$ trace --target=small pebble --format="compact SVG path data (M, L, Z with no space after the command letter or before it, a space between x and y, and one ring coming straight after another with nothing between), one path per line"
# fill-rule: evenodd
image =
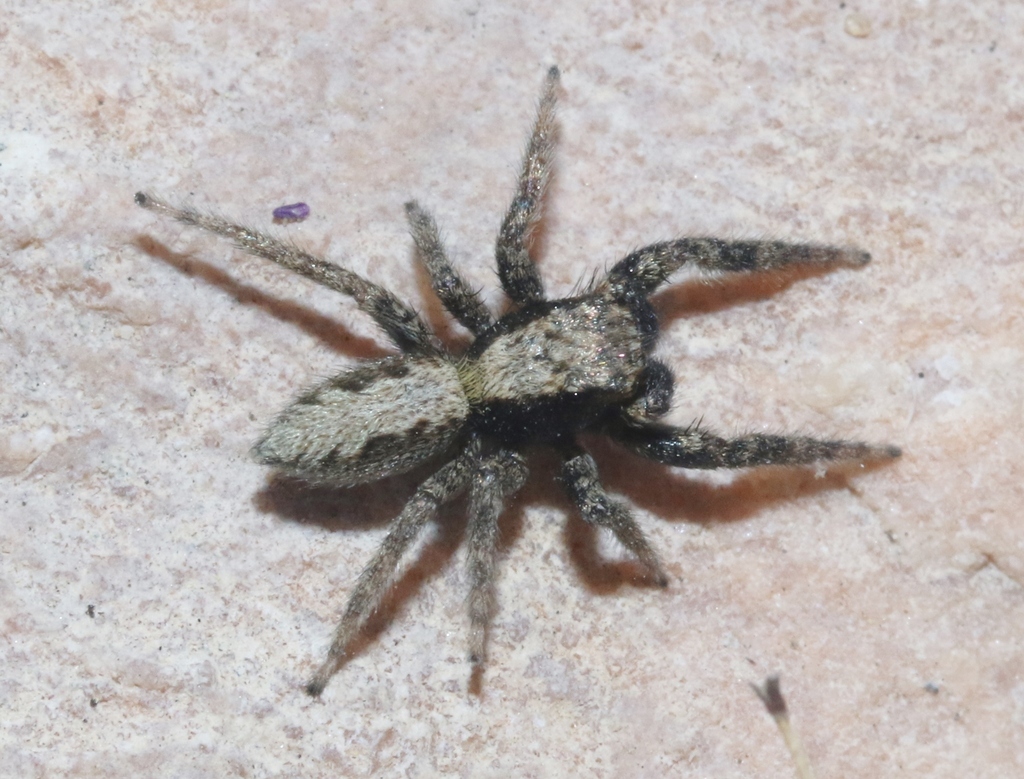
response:
M858 38L864 38L869 36L871 31L871 23L869 18L863 14L855 12L847 15L844 25L844 30L848 35Z
M310 215L310 207L305 203L300 202L278 207L273 210L273 217L276 222L296 222L305 220Z

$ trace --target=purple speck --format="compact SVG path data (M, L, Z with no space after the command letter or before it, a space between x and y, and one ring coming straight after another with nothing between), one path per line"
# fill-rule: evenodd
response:
M275 221L290 222L302 221L308 217L310 213L310 207L305 203L301 202L278 207L273 210L273 217Z

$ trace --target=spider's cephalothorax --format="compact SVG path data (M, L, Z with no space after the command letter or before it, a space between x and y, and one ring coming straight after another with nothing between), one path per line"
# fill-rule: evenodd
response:
M538 218L554 152L554 112L559 73L554 67L548 73L515 193L497 237L496 258L501 285L514 307L497 321L451 265L433 219L413 201L405 205L413 238L442 305L476 337L466 353L454 356L439 342L416 313L383 288L346 269L263 234L190 208L177 208L141 192L134 199L141 206L232 239L241 248L354 298L399 347L399 355L363 363L308 390L280 415L253 449L257 461L313 483L343 486L372 481L408 470L430 458L447 458L444 463L418 487L356 584L325 660L306 689L317 697L346 655L350 643L385 594L409 545L442 504L469 490L470 661L481 664L492 605L498 522L504 501L521 487L528 473L519 449L529 443L550 443L563 457L561 480L586 522L609 529L661 585L668 583L661 564L627 508L604 492L593 459L575 441L579 431L601 431L633 452L675 467L708 469L897 457L899 449L856 442L754 433L727 439L695 424L683 429L656 422L668 409L674 381L667 366L650 358L658 326L647 298L684 264L708 272L752 272L798 263L862 266L870 255L857 249L776 242L686 238L653 244L624 257L583 295L549 302L527 246Z

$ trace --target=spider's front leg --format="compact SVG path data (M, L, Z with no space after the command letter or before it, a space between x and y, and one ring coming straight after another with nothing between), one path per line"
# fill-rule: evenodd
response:
M681 428L644 420L630 419L611 422L607 431L610 436L630 450L647 458L672 466L695 469L740 468L764 465L802 465L825 461L851 460L856 461L892 459L901 456L900 448L889 445L873 445L861 442L817 439L809 437L753 433L731 438L719 436L697 425Z
M496 257L500 281L505 293L520 305L544 299L543 287L538 271L531 258L527 246L530 235L540 217L542 201L550 175L556 139L555 116L556 92L560 74L556 66L548 71L533 130L523 157L516 194L505 215L496 243Z
M498 521L506 498L511 497L521 488L529 474L522 456L510 450L501 450L479 462L473 475L470 489L468 539L468 567L470 586L468 605L470 624L469 661L478 668L484 662L486 633L494 605L494 585L496 556L499 537Z
M870 262L870 254L854 247L839 247L771 241L730 241L714 238L682 238L649 245L630 254L614 265L597 289L597 293L608 293L617 299L629 299L637 296L645 297L653 293L674 272L686 264L707 272L760 272L797 264L830 266L837 265L859 267Z

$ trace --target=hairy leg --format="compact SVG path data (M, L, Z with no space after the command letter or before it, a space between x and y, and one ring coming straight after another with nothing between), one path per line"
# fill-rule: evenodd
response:
M419 487L395 521L372 559L362 572L351 594L343 616L335 631L327 658L306 686L306 690L312 697L318 697L345 656L347 648L367 619L377 608L390 585L403 555L425 524L435 516L438 508L458 495L469 483L479 457L479 443L475 439L457 458L444 466Z
M493 323L493 318L476 293L470 288L452 265L447 255L434 219L413 200L405 205L412 236L430 277L433 290L447 310L464 326L477 336Z
M473 476L470 492L470 515L468 531L468 566L470 585L468 604L470 623L469 659L474 666L480 666L484 662L486 633L494 605L494 586L496 555L498 540L498 522L505 500L519 490L528 475L525 464L520 454L507 450L502 450L482 461Z
M629 511L623 504L610 498L600 483L596 464L591 456L574 444L564 450L564 461L562 471L562 479L570 496L588 523L611 530L622 545L631 552L650 573L659 586L667 586L668 581L657 556Z
M544 299L543 286L537 269L529 255L527 245L532 231L540 217L542 201L550 174L556 138L555 117L556 91L560 73L555 66L548 71L533 130L524 155L515 196L506 213L496 242L496 258L501 285L508 296L517 303L521 304Z
M652 244L632 253L614 265L597 289L597 293L608 293L618 299L639 295L647 296L665 282L672 273L684 265L689 264L707 272L753 272L774 269L794 264L862 266L870 262L870 254L857 248L788 243L775 241L728 241L715 238L684 238Z
M900 457L899 447L840 440L825 440L802 436L773 435L754 433L731 438L722 437L696 425L685 428L678 428L659 423L633 419L611 423L607 431L614 439L636 453L653 460L673 466L695 469L739 468L763 465L800 465L823 461L854 460L880 460Z
M202 213L189 207L176 207L150 195L140 192L135 194L135 202L142 207L233 240L239 248L249 253L272 261L331 289L352 297L363 311L370 315L400 349L408 353L423 354L443 354L443 348L416 313L397 299L391 292L363 278L355 273L260 232L231 222L219 216Z

